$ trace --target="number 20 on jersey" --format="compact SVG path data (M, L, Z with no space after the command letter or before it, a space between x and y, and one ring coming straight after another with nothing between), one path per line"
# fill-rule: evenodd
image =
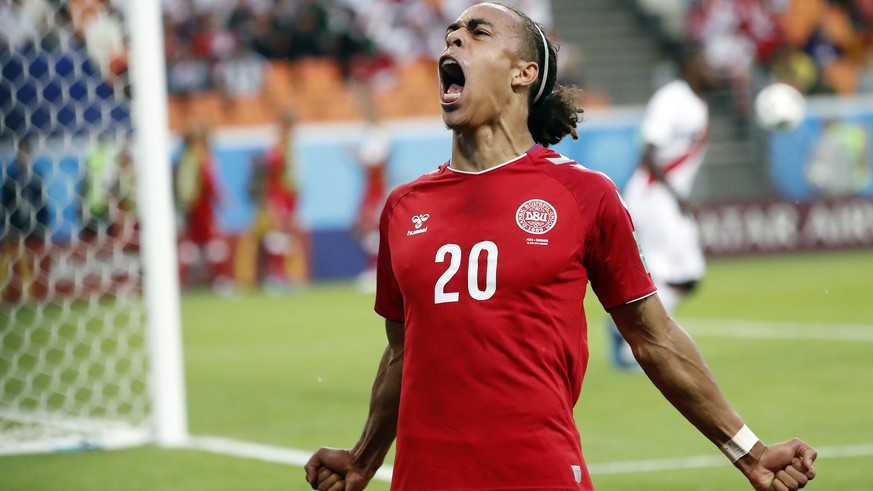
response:
M469 252L469 258L467 272L467 292L472 299L482 301L490 299L494 294L496 290L498 251L496 244L490 241L476 243ZM445 291L449 281L459 272L464 252L458 244L445 244L436 251L435 263L443 263L448 261L448 267L436 282L434 289L434 300L435 304L458 302L460 298L460 292ZM486 255L485 289L480 289L479 280L479 264L482 253Z

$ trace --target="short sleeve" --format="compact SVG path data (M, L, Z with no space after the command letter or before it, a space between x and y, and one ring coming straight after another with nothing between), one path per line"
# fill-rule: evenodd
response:
M635 238L633 225L630 215L615 186L611 184L611 189L605 192L600 202L597 217L593 223L586 246L585 264L593 290L606 310L649 296L657 291L645 266L641 251Z
M389 224L394 201L390 197L381 214L379 230L380 234L377 261L377 286L374 311L385 319L399 322L404 320L403 297L393 270L390 247Z

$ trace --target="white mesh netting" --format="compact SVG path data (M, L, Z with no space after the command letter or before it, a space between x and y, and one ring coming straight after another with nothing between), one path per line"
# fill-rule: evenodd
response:
M146 441L150 429L144 308L141 298L141 271L133 167L130 157L131 128L125 38L121 14L107 2L57 2L46 0L0 2L0 176L2 180L2 207L0 211L0 454L8 453L126 445Z

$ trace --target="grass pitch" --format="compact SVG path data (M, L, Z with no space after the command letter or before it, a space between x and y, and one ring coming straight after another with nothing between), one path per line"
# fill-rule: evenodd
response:
M692 334L728 398L762 440L773 442L799 435L821 450L817 478L807 489L861 491L873 489L873 317L873 251L862 251L712 260L701 290L677 311L677 319ZM187 293L182 300L190 430L193 435L211 435L310 451L321 445L348 446L355 441L364 423L372 378L385 343L382 320L372 312L372 298L345 284L321 284L293 295L274 297L254 293L223 300L204 293ZM667 490L723 491L749 489L743 477L662 398L642 374L616 372L608 366L601 308L589 293L588 303L591 358L577 413L585 452L598 491ZM0 458L0 490L120 490L141 491L306 490L302 468L198 452L144 447L129 450ZM368 490L388 490L387 483L373 481ZM644 471L643 460L654 470Z

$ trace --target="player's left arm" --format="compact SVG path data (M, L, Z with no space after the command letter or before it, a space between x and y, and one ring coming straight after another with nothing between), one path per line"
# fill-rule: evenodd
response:
M610 313L623 337L628 341L640 365L650 379L673 406L719 448L730 442L744 425L743 420L728 403L692 339L667 313L656 294L644 299L611 309ZM757 440L748 452L733 463L748 478L754 489L761 491L796 490L805 486L815 475L813 463L817 455L813 448L801 440L793 439L786 442L769 445Z

